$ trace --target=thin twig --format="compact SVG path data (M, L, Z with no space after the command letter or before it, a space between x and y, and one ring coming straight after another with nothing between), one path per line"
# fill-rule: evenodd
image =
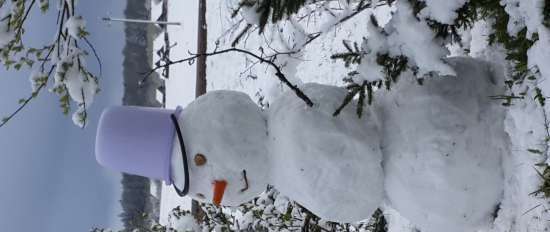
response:
M366 4L362 6L361 6L357 9L351 14L346 16L334 23L331 27L334 27L347 21L354 17L365 10L370 8L371 6L371 4ZM312 33L308 36L311 37L305 42L303 46L310 44L312 42L318 38L324 33L320 32L315 32L317 33ZM376 6L379 6L384 4L380 4Z
M235 47L240 41L243 36L249 31L252 26L252 24L247 24L247 25L237 36L233 41L231 44L231 47Z
M19 107L8 116L4 118L0 121L0 128L4 126L6 124L13 118L23 109L30 103L32 99L36 98L42 89L46 86L49 79L56 65L52 65L50 69L46 78L46 79L32 94L21 102Z
M35 4L36 0L32 0L32 1L27 9L25 13L17 30L17 35L20 36L23 30L23 25L26 20L27 19L29 14L32 9L33 5Z
M83 125L82 123L82 129L85 128L85 127L87 123L87 118L86 101L84 91L83 87L82 89L81 87L82 104L83 112L82 121Z
M97 52L96 51L95 47L92 44L87 38L88 37L82 37L82 38L91 49L98 63L99 67L99 77L102 77L102 63Z

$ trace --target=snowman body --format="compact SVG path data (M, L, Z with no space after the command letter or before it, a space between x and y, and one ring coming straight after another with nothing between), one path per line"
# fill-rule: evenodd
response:
M334 118L333 114L345 97L347 92L342 88L317 84L306 84L300 87L316 104L312 107L307 106L302 100L290 93L286 93L274 101L268 112L268 122L271 175L271 183L282 193L300 204L325 220L352 222L370 218L372 214L381 204L383 197L383 173L381 165L382 156L379 148L378 123L368 107L362 118L358 118L355 109L356 101L343 110L339 116Z
M210 202L213 198L213 182L222 180L227 183L222 202L223 205L236 206L252 199L264 191L269 182L268 177L268 155L266 147L267 135L266 119L262 111L246 94L240 92L220 90L222 91L212 91L198 98L187 106L181 113L178 120L186 150L189 170L189 196L203 202ZM184 184L183 159L179 146L174 146L173 150L171 166L174 183L181 190ZM203 159L199 163L197 159L200 155ZM180 144L175 137L174 144Z
M508 151L506 144L507 139L504 129L504 108L488 97L504 93L502 80L496 80L487 64L473 59L456 58L448 60L457 73L457 77L435 77L425 81L422 87L413 80L401 79L390 92L377 95L378 109L384 119L382 126L382 151L384 155L385 187L390 204L422 231L428 232L447 231L472 231L490 225L503 191L503 174L500 157Z

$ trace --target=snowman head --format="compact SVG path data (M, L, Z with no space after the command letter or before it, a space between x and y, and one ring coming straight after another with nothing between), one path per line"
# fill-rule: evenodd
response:
M212 91L196 100L186 107L177 118L177 128L179 132L174 139L171 161L171 176L177 191L199 201L230 206L236 206L251 200L265 190L267 183L268 165L266 145L267 135L266 120L260 108L245 94L232 91Z

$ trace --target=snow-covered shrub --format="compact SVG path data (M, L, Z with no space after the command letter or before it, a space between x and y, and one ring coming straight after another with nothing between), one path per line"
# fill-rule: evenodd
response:
M454 70L448 66L443 58L452 55L476 55L470 52L472 36L482 36L487 42L487 50L498 51L506 60L504 66L509 68L507 81L510 85L521 84L527 80L534 81L536 85L544 79L550 77L550 71L544 63L550 58L550 41L549 16L550 7L548 1L538 0L521 1L517 0L460 0L444 1L422 0L394 0L380 1L368 0L346 1L317 1L311 0L293 1L241 0L236 5L235 17L239 11L247 22L260 28L259 32L269 31L270 27L278 27L278 23L288 21L299 24L299 19L309 18L313 14L319 15L328 14L334 17L318 30L304 35L309 41L319 37L330 28L342 23L360 13L372 14L369 20L363 24L368 32L362 41L357 41L353 47L350 41L344 41L345 52L333 54L332 58L345 61L346 66L354 66L355 70L349 73L345 79L349 83L350 95L343 104L344 107L351 98L358 96L364 100L365 93L383 87L391 89L391 83L396 81L402 72L412 71L420 82L434 74L447 75L454 75ZM379 25L375 12L381 6L386 6L387 11L391 12L383 25ZM487 23L487 29L481 34L471 35L475 25L481 22ZM500 96L508 103L517 98L519 93L511 91ZM550 87L539 86L540 96L550 91ZM368 104L372 101L361 101ZM305 46L298 46L299 50Z
M201 213L196 216L191 215L191 211L183 210L179 207L173 209L169 219L170 225L165 228L170 228L179 231L267 231L271 232L282 231L330 231L371 232L383 232L387 231L387 223L381 210L377 210L371 219L355 223L336 223L323 220L315 215L305 208L287 198L272 187L268 187L268 189L257 198L252 201L237 207L219 207L209 204L201 203Z

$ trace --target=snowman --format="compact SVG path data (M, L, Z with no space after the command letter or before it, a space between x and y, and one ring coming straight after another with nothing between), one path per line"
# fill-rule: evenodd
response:
M101 117L96 142L96 158L100 164L119 171L163 180L168 184L173 184L178 193L202 202L208 202L218 205L236 206L253 199L266 189L268 184L275 186L281 193L288 196L324 219L334 221L356 221L369 218L380 205L383 198L383 173L381 163L382 156L379 148L378 123L368 109L364 117L358 119L352 106L343 111L338 118L331 115L347 93L341 88L316 84L306 84L301 88L318 103L310 108L288 91L275 101L270 110L264 112L245 94L233 91L212 91L200 97L183 109L170 110L138 107L115 107L106 110Z
M432 78L420 86L406 79L400 80L391 91L378 93L375 99L376 106L366 108L363 117L358 118L355 112L356 100L344 109L338 117L331 116L346 96L346 89L318 84L306 84L299 87L316 103L311 108L290 92L284 93L264 112L245 94L233 91L212 91L198 98L184 109L171 110L139 107L118 107L107 109L101 117L96 142L96 157L99 163L116 170L162 180L173 185L177 192L202 202L233 206L252 200L270 185L327 221L354 222L369 218L386 198L389 204L425 232L446 231L470 231L490 224L491 217L502 194L503 179L502 175L501 156L506 153L506 136L503 125L504 111L487 97L502 93L503 89L485 64L473 59L456 58L447 60L459 75L455 77Z
M447 60L457 73L457 77L433 77L420 86L413 77L409 79L402 79L389 91L380 92L375 101L379 104L376 112L380 112L380 117L384 119L382 123L382 151L384 155L385 189L390 205L424 232L448 231L453 232L473 231L490 226L498 209L498 205L503 193L503 182L502 157L509 152L506 143L508 139L504 129L504 108L488 97L504 93L503 81L494 74L487 63L478 60L465 58L453 58Z

